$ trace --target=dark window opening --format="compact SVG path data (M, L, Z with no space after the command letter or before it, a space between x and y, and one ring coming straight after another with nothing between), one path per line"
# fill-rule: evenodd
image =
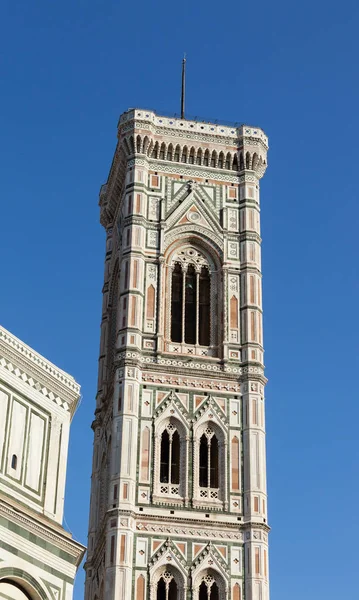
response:
M208 269L202 267L199 280L199 344L207 347L210 343L210 282Z
M161 447L160 470L160 482L162 483L179 484L180 474L180 438L177 429L173 431L172 435L165 429L161 437Z
M180 466L180 440L179 435L177 431L173 432L172 440L171 465L170 482L174 484L179 484Z
M211 587L210 594L210 600L218 600L219 598L219 590L217 585L216 582L214 582Z
M171 337L172 341L177 342L182 342L182 316L183 294L182 271L180 265L176 263L172 276L172 291L171 314Z
M169 460L170 440L168 432L166 430L162 433L161 442L161 453L160 476L160 483L169 483Z
M182 270L181 265L177 263L174 267L172 273L171 306L171 340L176 343L197 344L201 346L210 346L211 316L211 286L209 270L207 266L203 266L199 273L192 264L189 264L186 271Z
M219 488L219 448L217 436L213 435L210 439L204 433L200 439L199 464L199 483L200 487Z
M167 584L162 577L157 584L157 600L177 600L177 585L173 577Z
M208 487L208 442L207 437L203 434L200 440L200 455L199 478L199 483L200 487Z
M168 595L168 600L177 600L177 587L176 583L174 579L173 578L170 582L169 586Z
M12 456L11 463L11 468L16 470L17 466L17 455L13 454Z
M218 441L216 437L217 436L213 436L211 440L210 453L210 488L218 488Z
M167 600L166 597L166 585L163 579L161 578L158 583L157 588L157 600Z
M185 342L191 344L196 344L196 314L197 286L196 275L194 267L190 265L187 270L185 288L186 292L185 297Z

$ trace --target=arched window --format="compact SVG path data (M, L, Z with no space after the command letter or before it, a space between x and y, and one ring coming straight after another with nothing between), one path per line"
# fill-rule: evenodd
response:
M171 497L171 501L182 505L188 497L188 438L185 427L178 419L172 417L159 425L159 429L155 432L154 449L155 458L154 463L153 484L153 501L163 503L163 497Z
M177 342L182 342L182 319L183 297L183 283L182 270L180 265L176 264L172 274L172 291L171 314L171 337L172 341Z
M161 437L160 482L171 485L172 484L179 485L180 469L180 438L178 432L173 424L169 423L163 432Z
M203 257L193 249L179 253L185 255L183 262L177 261L172 271L171 300L171 341L193 345L210 346L211 316L211 303L210 298L211 294L210 275L208 266L203 264ZM185 252L189 253L189 260ZM193 263L190 262L193 257Z
M159 580L157 584L157 589L156 600L177 600L178 595L178 591L176 582L173 576L169 571L165 571Z
M13 454L12 456L11 463L11 468L15 470L17 469L17 455Z
M219 589L217 583L212 575L206 575L203 579L199 587L198 600L219 600Z
M171 160L172 162L173 154L173 145L171 144L169 144L167 152L167 160Z
M197 292L197 282L196 273L194 268L191 264L187 270L185 277L185 343L192 344L196 344L196 324Z
M199 344L207 347L210 343L210 326L209 328L210 320L210 280L208 268L202 267L200 274L199 283Z
M219 466L218 459L219 455L218 450L218 440L213 431L208 427L201 437L200 442L199 471L199 486L205 488L218 488L219 483L219 478L218 474Z

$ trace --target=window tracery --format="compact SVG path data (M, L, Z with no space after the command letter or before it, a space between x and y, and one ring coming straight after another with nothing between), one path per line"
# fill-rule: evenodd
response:
M228 596L228 591L222 576L214 569L206 569L196 576L193 588L193 600L225 600Z
M187 588L185 584L184 574L179 572L173 565L165 564L158 569L158 570L151 574L150 583L150 600L184 600Z
M191 247L182 249L172 258L171 271L171 341L177 343L204 346L210 346L211 318L211 272L209 263L199 251Z
M155 453L154 476L154 501L162 503L166 498L171 498L172 502L183 504L188 502L188 450L189 438L183 425L172 417L159 424L155 436Z
M227 444L225 436L218 426L213 423L208 422L197 429L194 433L193 447L194 461L194 484L193 501L195 506L203 506L222 505L225 509L227 506L227 478L226 474L227 464Z

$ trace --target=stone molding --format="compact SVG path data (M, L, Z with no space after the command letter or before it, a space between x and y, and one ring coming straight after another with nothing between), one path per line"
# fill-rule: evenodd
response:
M4 328L0 326L0 366L19 379L33 389L58 405L73 415L80 395L80 387L74 379L74 378L58 368L38 353L14 336Z
M79 565L84 555L86 548L81 544L71 538L71 534L68 534L61 526L61 531L57 531L47 522L46 526L41 524L34 518L19 511L22 510L13 508L0 496L0 515L9 520L17 524L25 530L35 534L52 543L61 549L67 552L76 559L76 566Z

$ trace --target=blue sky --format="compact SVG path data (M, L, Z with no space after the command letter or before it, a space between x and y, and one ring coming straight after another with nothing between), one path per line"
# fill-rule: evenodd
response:
M268 466L271 578L271 596L276 600L329 600L357 597L358 538L358 394L355 374L358 370L358 282L356 264L358 257L357 139L359 122L358 33L359 6L355 1L244 2L139 2L127 4L112 0L38 0L34 2L3 0L0 7L0 71L1 235L1 324L70 373L81 383L83 399L72 425L67 484L66 523L77 539L86 543L92 446L91 424L95 401L104 247L104 234L98 222L98 189L106 179L115 145L117 117L129 107L138 106L169 112L179 111L181 57L187 51L187 114L260 125L270 138L269 167L261 186L267 392ZM83 597L83 572L79 572L74 600Z

